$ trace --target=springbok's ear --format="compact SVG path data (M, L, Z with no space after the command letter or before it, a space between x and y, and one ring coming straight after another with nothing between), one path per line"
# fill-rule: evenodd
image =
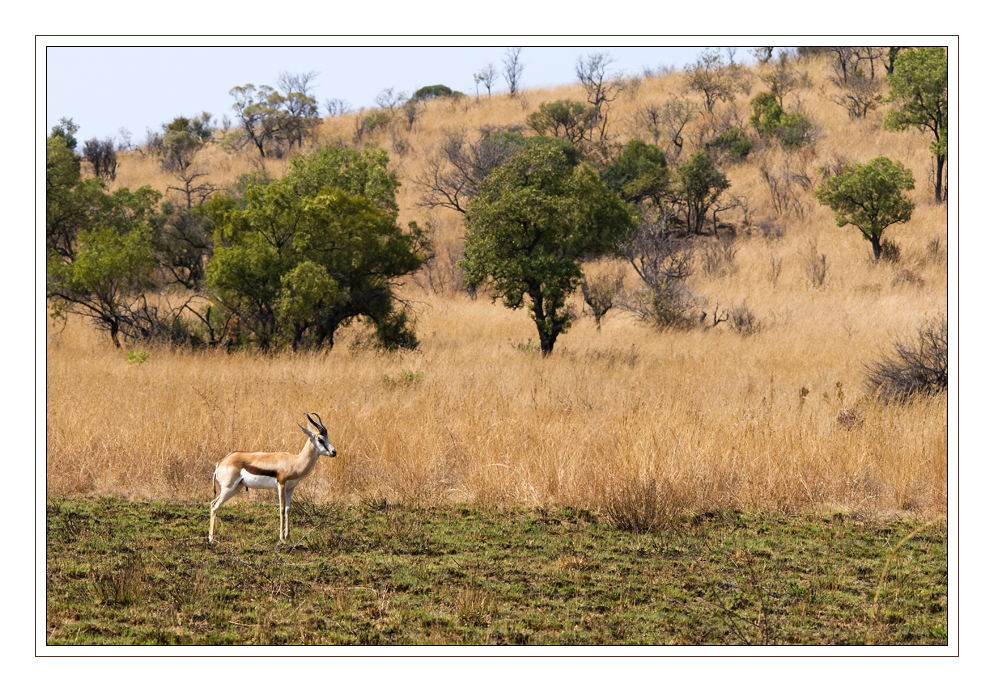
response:
M306 429L298 423L298 427L313 441L314 441L314 433Z

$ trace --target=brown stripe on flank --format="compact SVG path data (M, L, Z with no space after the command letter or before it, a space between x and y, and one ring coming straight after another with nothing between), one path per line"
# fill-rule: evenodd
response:
M263 469L253 466L249 464L245 464L243 467L245 471L252 474L262 476L276 477L277 473L276 470Z

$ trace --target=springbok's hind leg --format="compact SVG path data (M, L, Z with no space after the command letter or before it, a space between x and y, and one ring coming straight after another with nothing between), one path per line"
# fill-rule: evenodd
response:
M209 542L213 542L216 515L218 510L222 504L235 494L241 484L240 480L229 488L222 487L219 495L210 503L210 509Z

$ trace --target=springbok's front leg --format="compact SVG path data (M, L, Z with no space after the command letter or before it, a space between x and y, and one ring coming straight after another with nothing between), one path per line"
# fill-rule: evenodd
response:
M278 482L277 485L280 509L280 519L279 538L280 542L284 542L287 529L286 523L287 519L287 511L288 505L287 501L285 484Z

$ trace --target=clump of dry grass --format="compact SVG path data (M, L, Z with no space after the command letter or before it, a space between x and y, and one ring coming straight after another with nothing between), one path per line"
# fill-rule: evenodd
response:
M754 157L727 167L731 193L748 202L726 216L735 237L734 271L695 271L688 288L719 313L746 305L755 325L746 339L733 323L662 333L615 309L605 315L598 330L592 319L579 319L547 359L518 347L537 337L528 315L491 304L484 292L474 301L462 290L458 266L464 230L460 214L438 208L430 214L437 256L433 276L419 275L401 291L417 311L418 351L391 353L369 348L362 324L348 328L332 351L264 356L148 348L149 359L131 362L81 320L49 326L47 353L48 494L108 494L207 501L213 466L231 450L297 451L304 441L295 425L307 410L321 413L340 456L322 462L298 492L316 501L360 502L369 498L423 505L465 501L490 505L565 503L614 512L618 502L672 511L764 508L792 512L831 507L872 514L907 511L944 515L946 499L946 395L886 405L863 395L862 363L929 315L943 311L946 300L946 206L934 205L926 181L930 160L925 135L884 131L882 110L857 123L821 92L829 67L817 61L800 64L812 81L793 96L817 127L821 139L791 162L792 171L816 184L820 168L841 157L864 160L885 154L911 167L918 182L913 220L886 231L901 250L899 266L876 264L858 231L836 228L830 211L811 202L809 192L796 209L778 215ZM583 97L575 86L527 92L522 96L430 101L409 130L401 124L408 148L390 155L400 180L401 223L428 218L413 181L451 128L515 127L543 101ZM617 141L650 134L640 130L636 109L686 92L680 73L644 79L637 92L613 103ZM287 162L254 160L248 152L225 152L208 146L202 154L213 183L222 187L261 165L280 176ZM115 185L168 187L168 178L151 159L124 156ZM354 114L324 120L317 143L352 142ZM828 270L815 283L811 277L812 250ZM755 79L750 93L736 97L740 114L761 87ZM687 155L700 120L685 133ZM906 268L916 281L893 281Z

